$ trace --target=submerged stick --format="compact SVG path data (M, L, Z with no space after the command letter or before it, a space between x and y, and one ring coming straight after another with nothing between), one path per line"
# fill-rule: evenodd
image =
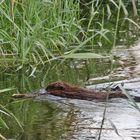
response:
M30 98L37 97L39 95L29 94L13 94L12 97L15 98Z

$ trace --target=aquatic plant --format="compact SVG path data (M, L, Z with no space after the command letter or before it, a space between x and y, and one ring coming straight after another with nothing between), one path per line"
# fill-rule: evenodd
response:
M11 119L14 119L17 123L21 129L22 131L23 129L23 128L21 124L14 114L4 106L5 105L0 104L0 130L1 128L5 128L9 129L8 125L7 124L3 118L3 115L6 116ZM0 93L3 93L4 92L13 90L13 88L6 88L8 89L4 89L0 90ZM0 138L5 138L1 135L0 133Z
M88 52L93 53L93 58L96 57L94 49L97 48L108 49L116 46L116 42L118 42L119 31L124 28L124 26L128 21L134 25L139 29L139 25L130 18L128 16L130 7L132 5L134 13L134 16L137 16L137 10L135 1L129 2L123 2L122 0L116 1L112 0L108 1L104 1L100 0L87 2L83 3L79 0L75 1L76 0L64 0L60 1L56 0L51 1L39 0L38 1L30 0L22 1L24 0L16 1L11 0L9 1L2 0L0 4L0 10L1 14L0 19L1 20L0 27L0 66L6 68L10 67L14 67L18 70L24 67L22 66L28 65L34 69L32 70L36 70L37 66L41 64L49 63L53 60L58 60L62 55L67 54L66 58L71 58L71 53L84 52ZM77 57L81 58L81 54L76 54ZM85 53L84 58L89 55Z

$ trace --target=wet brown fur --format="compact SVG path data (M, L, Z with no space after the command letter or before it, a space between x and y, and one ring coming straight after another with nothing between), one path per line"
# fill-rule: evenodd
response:
M91 100L97 99L100 100L105 100L108 96L109 100L111 98L127 98L126 95L122 94L122 92L120 91L115 91L111 92L113 91L104 92L92 90L89 90L89 89L76 86L73 86L69 84L64 82L58 82L60 81L56 82L55 82L48 85L46 89L49 94L62 97L70 98L74 99Z

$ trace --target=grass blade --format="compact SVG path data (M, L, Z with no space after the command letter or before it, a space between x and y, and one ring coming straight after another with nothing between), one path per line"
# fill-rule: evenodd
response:
M60 57L68 59L69 58L82 59L89 59L102 58L106 58L103 56L98 54L92 53L73 53L71 54L72 53L64 55L63 55Z
M1 89L0 92L1 93L13 90L16 88L7 88L5 89Z

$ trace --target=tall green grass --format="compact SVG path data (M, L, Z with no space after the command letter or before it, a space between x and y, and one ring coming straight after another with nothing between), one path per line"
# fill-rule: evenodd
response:
M14 7L12 7L13 14L9 11L11 11L10 3L8 1L4 1L0 6L1 15L0 19L2 22L0 23L1 30L0 28L1 47L0 51L1 55L1 59L14 62L15 64L19 63L21 65L28 63L36 63L34 64L42 63L43 65L44 60L51 58L49 57L54 57L55 51L59 54L69 47L71 43L75 41L74 36L77 31L76 29L79 21L77 20L79 15L78 8L79 8L78 4L73 4L73 1L61 1L56 0L50 1L44 1L40 0L36 1L32 0L25 1L17 1L14 3Z
M86 52L90 50L90 52L95 52L91 49L98 48L110 48L116 45L117 37L120 27L120 26L126 22L126 17L128 18L127 22L132 21L128 16L130 14L125 3L121 0L116 1L112 0L106 2L101 0L87 2L83 3L79 0L36 0L38 1L30 0L25 1L21 0L14 1L12 0L8 1L4 0L0 4L0 14L1 12L0 21L0 65L4 67L15 67L20 70L24 65L28 65L33 66L35 70L38 65L47 63L59 58L65 53L75 53L79 51ZM137 16L137 8L134 0L131 5L135 16ZM139 25L134 22L130 22L136 26ZM93 58L97 57L93 53ZM85 57L89 55L86 53ZM87 9L84 7L88 7ZM118 13L118 15L115 14Z

